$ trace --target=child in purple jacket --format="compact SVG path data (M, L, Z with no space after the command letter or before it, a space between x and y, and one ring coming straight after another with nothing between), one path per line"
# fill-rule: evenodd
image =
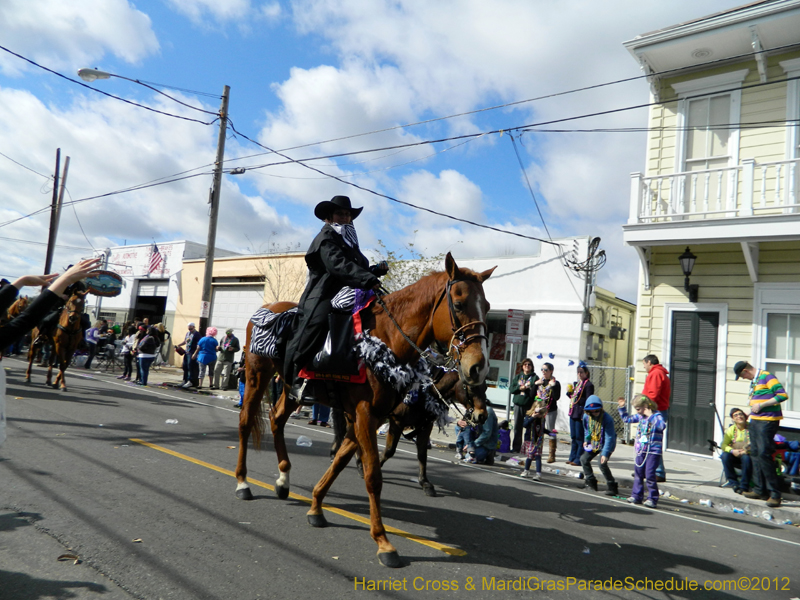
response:
M648 491L648 499L644 501L644 505L650 508L656 508L659 497L656 472L662 452L663 440L663 435L666 425L654 401L643 395L636 395L632 405L637 414L629 416L625 408L625 400L620 398L618 402L620 418L626 423L639 423L635 436L635 457L634 480L632 494L627 501L634 504L642 504L644 492L643 480L646 480Z

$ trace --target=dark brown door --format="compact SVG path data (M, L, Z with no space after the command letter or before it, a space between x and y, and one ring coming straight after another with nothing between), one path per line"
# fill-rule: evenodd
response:
M668 448L700 454L712 454L708 443L714 436L716 381L717 344L719 314L715 312L672 312L672 338L670 371L671 387L668 434Z

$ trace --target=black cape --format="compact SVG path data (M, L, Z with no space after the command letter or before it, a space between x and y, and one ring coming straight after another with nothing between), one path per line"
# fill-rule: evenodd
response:
M334 296L345 286L369 290L381 281L369 269L369 261L358 249L349 247L341 236L327 222L312 242L306 254L305 259L309 272L305 290L298 304L298 321L286 351L285 369L286 381L293 382L298 372L322 346L327 331L328 315L331 309L330 303Z

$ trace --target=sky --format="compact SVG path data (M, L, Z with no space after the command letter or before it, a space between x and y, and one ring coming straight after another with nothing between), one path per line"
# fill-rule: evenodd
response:
M458 259L537 254L540 242L463 223L401 204L405 202L469 221L539 239L599 235L608 258L597 284L635 303L638 265L634 249L623 246L621 225L627 221L631 172L644 169L646 134L512 129L649 102L645 79L540 99L545 96L643 75L622 44L640 34L737 6L743 2L712 0L558 0L163 0L2 0L0 8L0 160L0 278L43 271L57 147L70 163L53 271L106 247L187 239L205 244L208 230L208 201L219 132L217 118L224 86L231 86L224 169L245 168L244 174L223 176L216 247L243 253L306 249L321 225L312 212L317 203L343 193L365 209L356 224L362 249L407 253L409 245L428 257L450 251ZM590 129L647 126L646 109L563 122L558 129ZM85 85L76 75L82 67L96 68L154 86L172 98L117 76Z

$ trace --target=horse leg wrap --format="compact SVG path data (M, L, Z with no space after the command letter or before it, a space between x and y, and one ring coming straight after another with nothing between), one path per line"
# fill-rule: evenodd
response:
M238 499L245 500L252 500L253 496L251 490L249 486L246 482L242 482L237 485L235 494Z
M290 477L289 472L281 472L280 477L277 479L275 487L275 493L279 499L285 499L289 497L290 481L289 483Z
M398 568L403 566L402 560L401 560L397 551L393 551L389 552L379 552L378 557L382 565L389 568Z

